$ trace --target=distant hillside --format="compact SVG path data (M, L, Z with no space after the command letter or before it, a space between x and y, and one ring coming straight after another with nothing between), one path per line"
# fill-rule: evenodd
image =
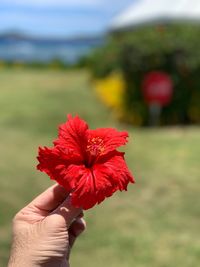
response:
M15 33L2 33L4 34L0 34L0 41L27 41L35 43L45 43L66 44L64 43L71 44L95 44L93 45L97 44L98 45L103 43L105 38L106 37L102 35L98 36L79 36L62 38L54 37L43 37L31 36L23 34Z
M5 60L10 61L17 60L27 62L33 61L46 62L56 59L60 60L64 62L73 63L77 61L80 57L85 55L91 52L91 50L104 44L105 36L83 36L67 38L55 38L51 37L47 38L32 36L25 35L17 33L5 33L0 35L0 60Z

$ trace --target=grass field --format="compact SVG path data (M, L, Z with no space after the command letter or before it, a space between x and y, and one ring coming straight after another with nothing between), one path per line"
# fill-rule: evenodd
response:
M88 228L74 248L71 261L73 267L107 267L198 267L200 262L200 240L199 236L200 228L200 180L199 163L200 151L199 147L200 137L200 129L196 127L184 128L177 127L151 130L134 128L117 124L110 113L96 98L89 83L89 75L85 72L71 72L24 70L0 70L0 149L1 153L0 168L0 267L6 266L9 251L11 236L11 221L14 214L35 196L51 184L47 176L35 170L37 150L38 145L50 145L52 140L57 134L57 125L65 120L67 113L78 114L88 121L91 127L98 127L115 126L121 129L127 129L130 134L130 142L126 149L126 158L129 166L136 178L136 184L129 187L128 193L118 193L100 205L86 212L85 216Z

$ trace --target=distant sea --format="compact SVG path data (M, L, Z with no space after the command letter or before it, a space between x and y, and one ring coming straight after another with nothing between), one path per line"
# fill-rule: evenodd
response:
M43 63L51 61L57 59L65 63L73 63L77 61L81 57L90 53L94 49L100 46L104 43L104 37L87 37L68 39L55 39L51 38L47 39L33 38L25 36L6 34L8 35L0 35L0 60L12 61L35 62L35 61Z

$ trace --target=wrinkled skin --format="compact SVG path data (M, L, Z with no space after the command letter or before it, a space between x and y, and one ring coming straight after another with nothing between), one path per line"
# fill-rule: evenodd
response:
M71 203L71 196L66 192L64 188L59 185L54 185L39 196L19 212L18 212L13 221L13 239L10 258L8 267L21 267L25 266L34 267L44 266L47 267L69 267L69 257L71 248L79 234L85 230L85 223L82 217L83 215L81 208L74 208Z

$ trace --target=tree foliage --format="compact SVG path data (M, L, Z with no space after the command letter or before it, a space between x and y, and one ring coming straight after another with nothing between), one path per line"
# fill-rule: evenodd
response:
M141 116L143 125L148 124L148 107L144 102L141 90L141 84L145 74L153 70L159 70L167 72L172 78L175 88L172 102L167 106L162 109L161 119L160 124L195 123L200 123L200 65L200 26L196 24L167 24L169 25L149 26L140 28L136 30L114 33L109 36L106 45L98 50L90 57L89 64L93 73L94 77L103 77L108 75L114 70L121 70L126 83L126 88L124 112L124 120L131 122L134 116Z

